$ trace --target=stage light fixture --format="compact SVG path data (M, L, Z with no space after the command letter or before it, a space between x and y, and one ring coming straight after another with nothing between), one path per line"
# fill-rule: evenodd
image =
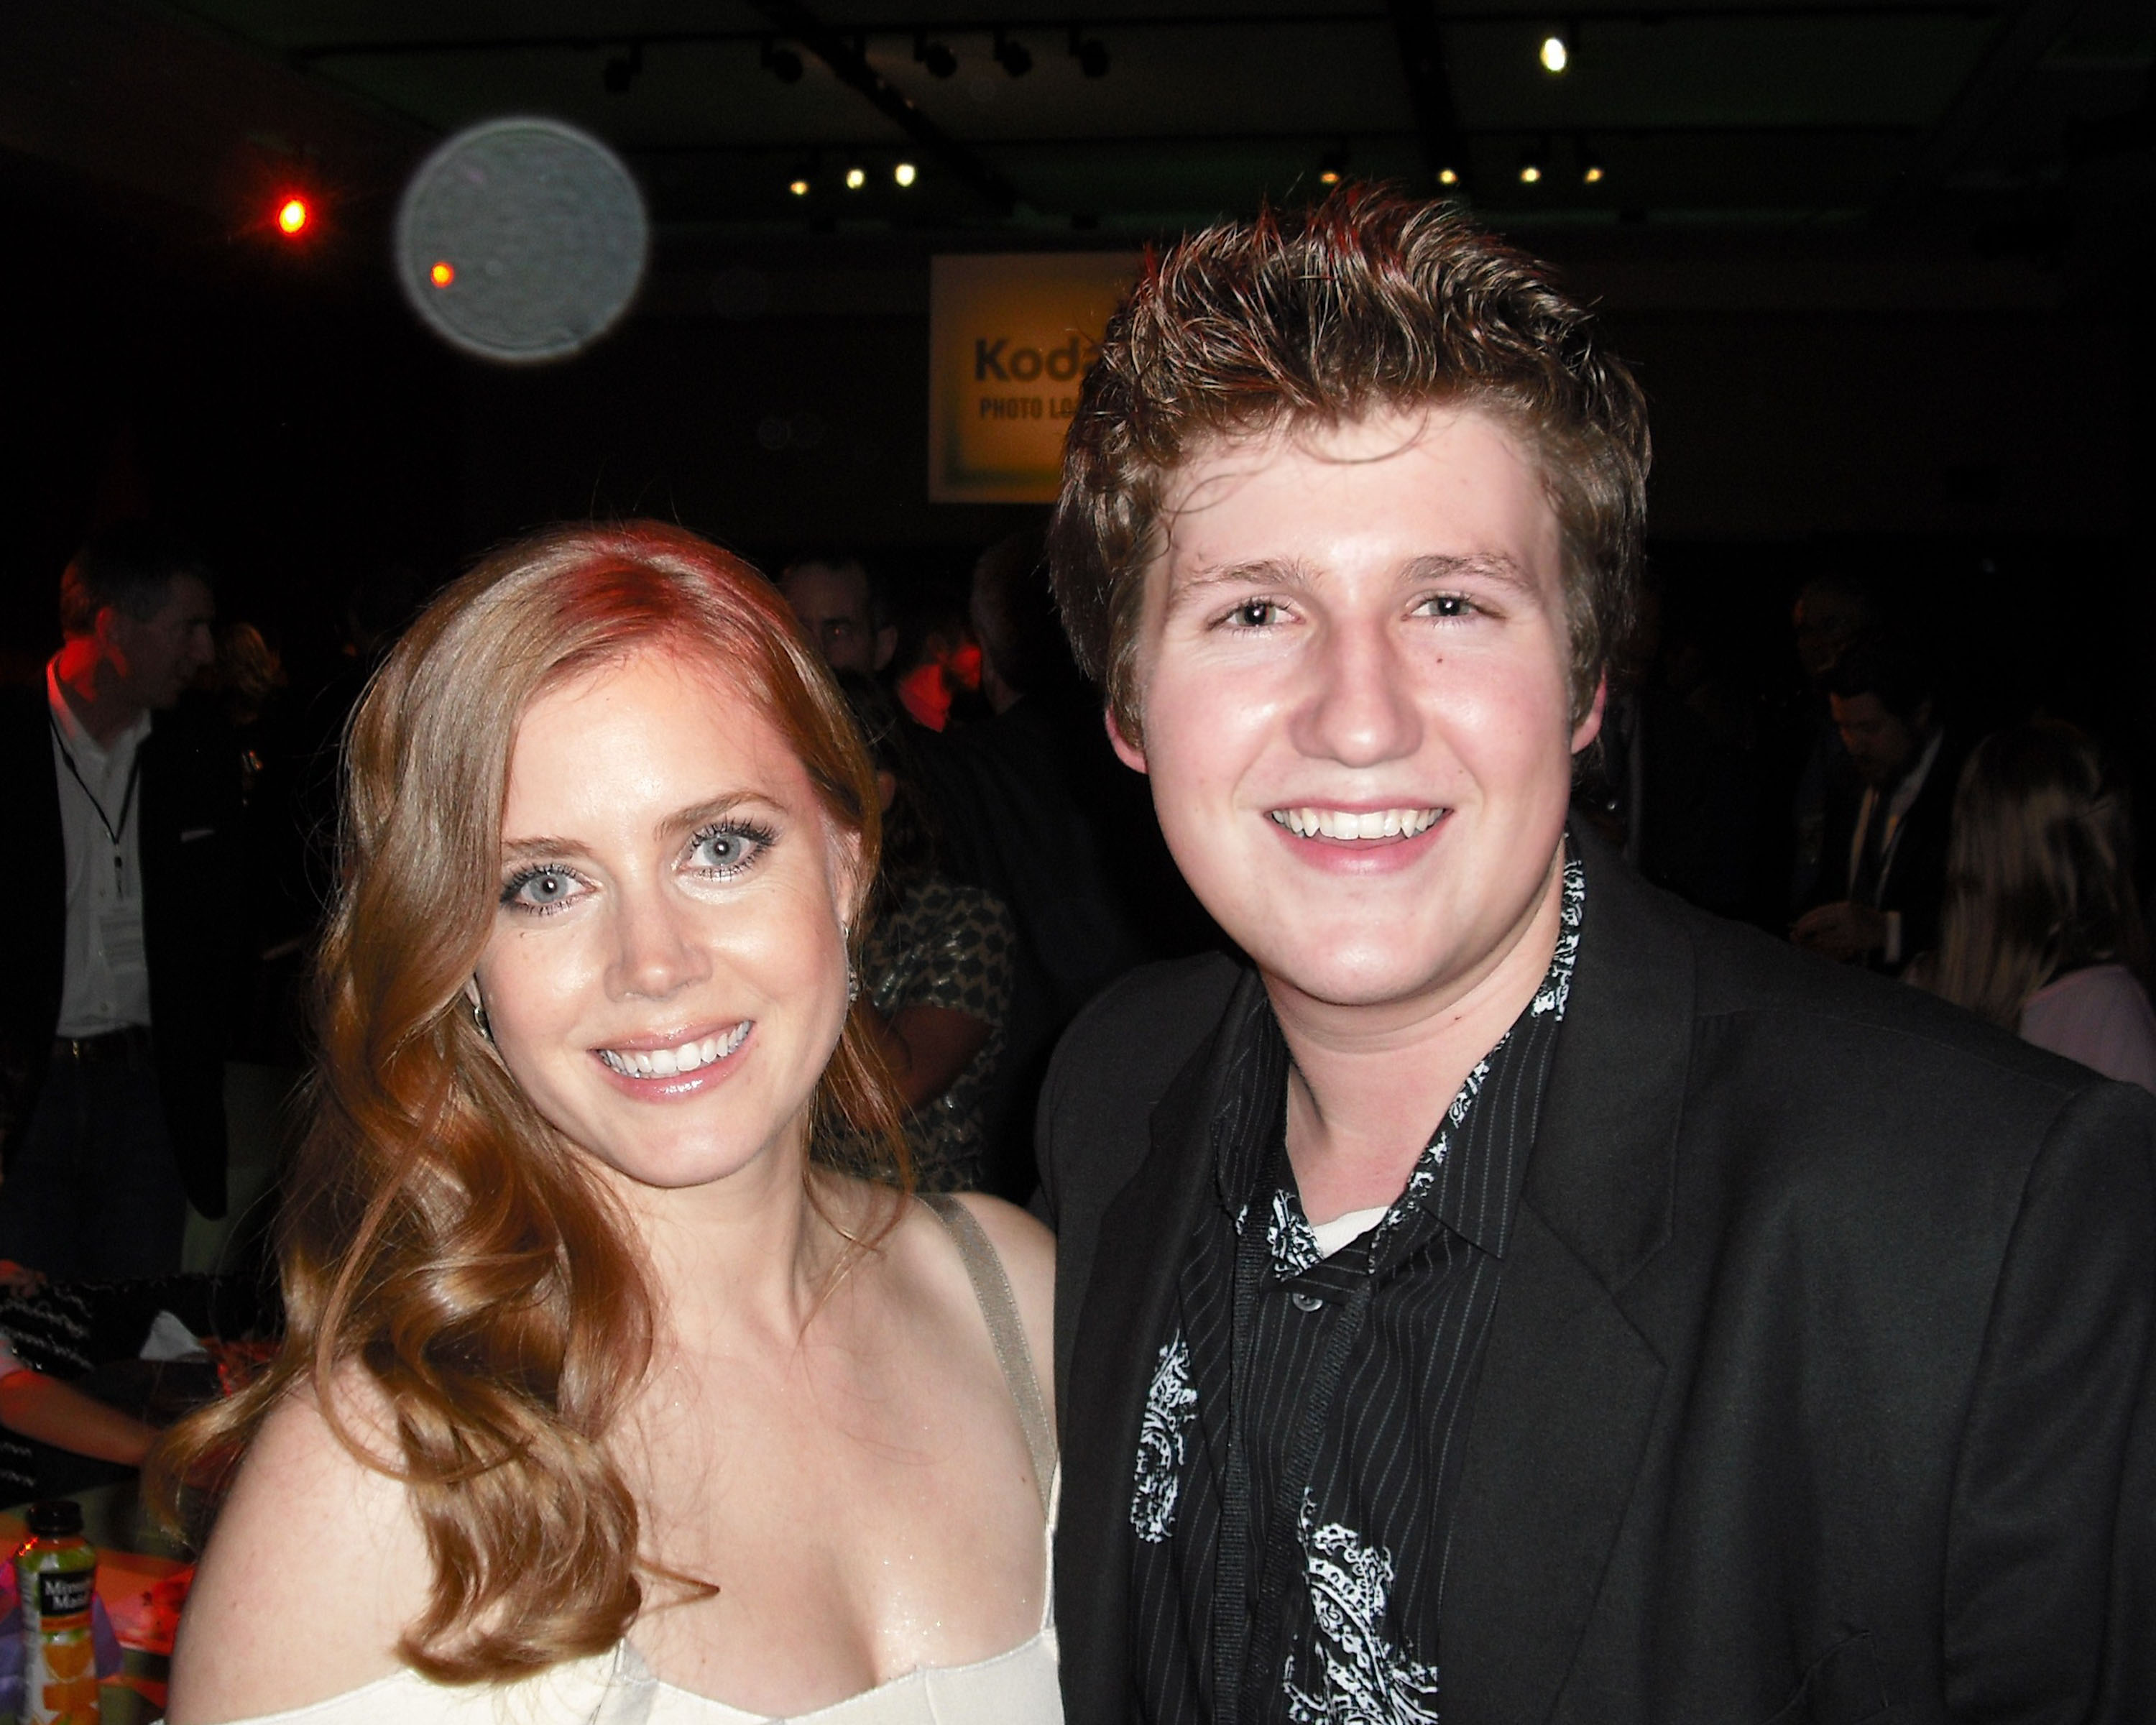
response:
M284 200L276 212L275 223L280 230L289 238L295 238L308 226L312 216L311 208L304 198L295 195Z
M929 39L925 33L918 33L915 38L914 59L926 68L931 75L939 80L947 80L955 74L958 66L957 58L947 44L941 40Z
M844 177L844 183L849 190L856 191L862 189L866 182L866 176L865 169L858 166L848 167Z
M1440 168L1436 177L1440 185L1450 187L1458 184L1460 177L1457 171L1449 166Z
M1024 77L1033 69L1033 56L1022 43L1007 36L1000 28L993 32L993 57L1013 79Z
M1553 31L1543 38L1538 51L1538 59L1544 69L1552 75L1560 75L1567 70L1571 60L1571 47L1566 33Z
M1346 167L1346 151L1343 147L1328 150L1321 157L1318 177L1321 183L1328 187L1337 185L1343 176Z
M900 162L894 166L893 177L896 183L901 187L909 187L915 184L917 177L917 170L915 164L910 162Z
M799 54L793 49L779 45L771 39L765 39L762 47L761 63L783 83L791 85L799 82L803 76L804 66Z
M429 280L436 289L446 289L454 283L455 277L454 267L446 260L438 260L431 267L429 273Z
M1599 163L1590 162L1583 168L1582 177L1584 183L1590 185L1599 184L1604 177L1604 170Z
M798 198L806 197L811 190L811 182L804 176L797 176L789 182L788 189L791 194Z

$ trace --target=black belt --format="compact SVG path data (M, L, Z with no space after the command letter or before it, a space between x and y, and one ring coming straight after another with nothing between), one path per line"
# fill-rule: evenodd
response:
M129 1025L92 1036L75 1038L55 1037L51 1053L54 1061L72 1060L78 1064L147 1064L151 1052L151 1033L147 1026Z

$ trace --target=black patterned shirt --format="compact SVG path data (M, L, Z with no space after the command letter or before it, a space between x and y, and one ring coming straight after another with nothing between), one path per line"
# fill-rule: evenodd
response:
M886 1019L916 1004L962 1012L989 1025L989 1039L946 1089L907 1117L905 1127L917 1190L933 1193L973 1189L980 1184L987 1151L983 1107L987 1086L1003 1053L1014 973L1017 935L1011 913L1000 900L978 888L929 874L902 884L888 913L877 918L864 943L860 965L867 996Z
M1219 1204L1207 1207L1185 1255L1171 1333L1160 1340L1134 1468L1132 1634L1140 1717L1158 1725L1431 1725L1440 1717L1440 1620L1455 1477L1483 1348L1581 935L1585 880L1576 859L1563 870L1560 936L1544 983L1506 1034L1466 1077L1396 1199L1372 1229L1326 1257L1304 1213L1284 1147L1288 1051L1262 994L1243 1024L1229 1027L1235 1070L1213 1132ZM1240 1394L1235 1394L1237 1337L1244 1341Z

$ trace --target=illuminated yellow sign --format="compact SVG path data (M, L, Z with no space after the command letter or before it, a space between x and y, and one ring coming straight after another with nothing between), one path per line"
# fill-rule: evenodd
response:
M944 502L1052 501L1058 488L1064 433L1075 409L1081 379L1108 318L1136 274L1139 259L1132 254L1085 253L942 256L932 259L930 357L929 496Z

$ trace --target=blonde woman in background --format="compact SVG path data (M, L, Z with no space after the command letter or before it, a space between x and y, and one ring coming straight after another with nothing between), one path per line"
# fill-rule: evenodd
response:
M1053 1247L1038 1224L993 1199L938 1202L819 1168L817 1142L840 1127L896 1140L889 1081L870 1053L849 985L879 842L875 780L837 691L779 598L755 572L677 529L647 525L557 532L497 555L448 589L396 648L362 703L348 742L345 881L324 952L318 1117L292 1182L281 1256L290 1332L267 1379L187 1430L167 1459L173 1477L196 1481L246 1445L187 1609L172 1669L172 1725L253 1719L393 1725L570 1718L689 1725L809 1718L834 1725L1039 1725L1060 1718L1044 1552L1053 1428L1030 1359L1047 1359Z
M2125 793L2109 778L2095 741L2062 722L2039 721L1998 732L1978 747L1963 770L1954 807L1940 947L1922 980L1936 992L2041 1045L2112 1076L2156 1091L2156 1019L2143 983L2146 937L2133 876L2131 819Z

